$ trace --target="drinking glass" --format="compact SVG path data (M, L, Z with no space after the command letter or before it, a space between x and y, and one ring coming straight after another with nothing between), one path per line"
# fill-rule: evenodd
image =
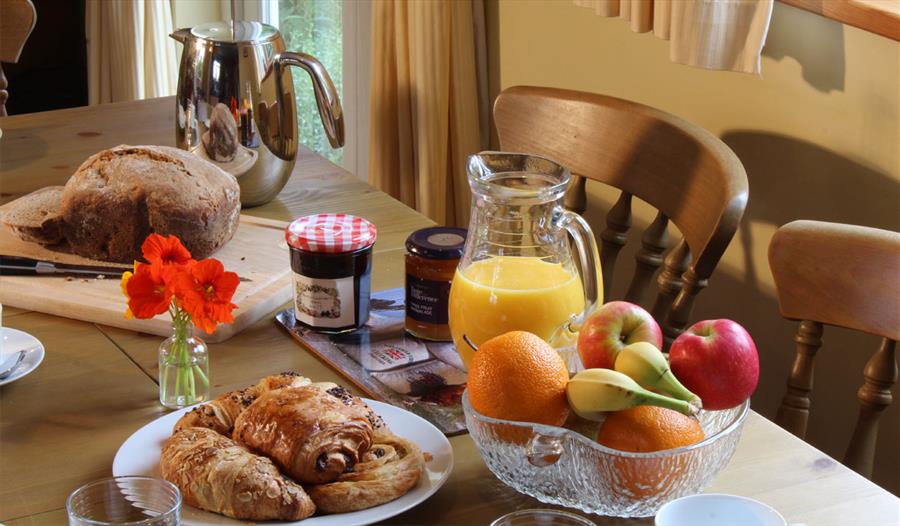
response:
M596 526L594 522L572 513L550 509L528 509L513 512L500 517L492 522L490 526Z
M91 482L79 488L69 495L66 506L70 526L126 525L131 526L178 526L180 522L181 495L177 487L171 483L161 479L149 477L129 476L125 477L113 477Z

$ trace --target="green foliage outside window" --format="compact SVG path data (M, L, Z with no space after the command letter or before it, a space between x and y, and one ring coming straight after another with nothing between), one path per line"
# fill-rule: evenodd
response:
M343 102L342 63L342 17L340 0L279 0L279 22L280 30L288 50L306 53L315 57L322 63L330 75ZM308 75L300 69L292 70L296 99L300 142L336 163L342 163L343 151L332 149L322 126L315 99L312 82Z

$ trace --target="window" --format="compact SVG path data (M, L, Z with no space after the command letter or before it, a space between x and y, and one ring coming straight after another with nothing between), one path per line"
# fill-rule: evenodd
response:
M307 53L317 58L328 71L339 94L344 111L345 131L345 147L338 150L331 149L320 121L310 78L302 71L294 70L293 74L298 116L300 142L361 177L366 178L368 119L368 76L371 6L369 2L337 0L243 0L237 7L239 16L244 19L261 21L278 27L284 39L287 50Z

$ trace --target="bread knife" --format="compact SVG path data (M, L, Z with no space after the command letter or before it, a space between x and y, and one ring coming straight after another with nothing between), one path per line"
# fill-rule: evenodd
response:
M127 267L115 267L67 264L33 259L24 257L0 255L0 276L30 276L34 275L43 276L55 275L64 276L96 277L101 276L115 278L120 278L124 272L132 270Z

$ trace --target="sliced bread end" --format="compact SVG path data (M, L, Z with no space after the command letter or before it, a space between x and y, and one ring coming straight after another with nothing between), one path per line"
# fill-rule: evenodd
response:
M46 245L56 244L63 240L63 221L59 213L61 196L64 186L48 186L40 189L24 196L3 207L3 212L0 220L10 228L21 239Z

